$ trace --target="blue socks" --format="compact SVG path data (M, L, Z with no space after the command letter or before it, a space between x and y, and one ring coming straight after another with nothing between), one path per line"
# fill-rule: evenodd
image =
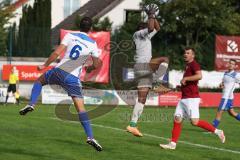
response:
M236 117L237 120L240 121L240 115L239 113Z
M79 115L79 119L83 127L88 138L92 139L93 138L93 134L90 122L88 116L86 112L79 112L78 115Z
M215 119L214 119L213 123L212 123L215 128L217 128L220 122L219 120Z
M31 93L30 101L29 105L34 106L35 105L40 94L42 89L42 84L40 82L36 81L33 86Z
M219 120L215 119L214 120L212 123L215 128L217 128L220 122ZM240 114L239 114L235 117L239 122L240 120Z

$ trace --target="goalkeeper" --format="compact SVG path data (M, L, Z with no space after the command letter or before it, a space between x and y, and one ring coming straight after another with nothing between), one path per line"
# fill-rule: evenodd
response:
M148 23L140 22L135 33L134 32L133 38L136 48L136 54L134 58L135 62L134 68L135 76L137 80L138 98L135 103L131 119L129 126L127 126L127 131L131 133L135 136L142 137L142 133L138 130L137 126L137 122L143 111L147 96L149 91L152 87L153 80L157 81L161 77L165 74L168 66L168 59L163 57L152 59L152 48L151 39L160 29L159 23L156 18L156 14L155 14L158 10L157 6L153 4L146 6L145 11L148 16ZM168 90L163 91L167 92Z

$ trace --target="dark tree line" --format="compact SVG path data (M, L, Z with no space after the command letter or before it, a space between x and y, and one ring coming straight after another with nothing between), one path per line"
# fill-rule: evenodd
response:
M4 0L0 2L0 55L3 56L7 55L8 48L7 47L6 43L7 39L8 31L6 26L9 25L9 19L13 16L12 12L12 8L9 6L9 2L8 0Z
M22 18L20 19L20 23L18 27L14 23L11 28L10 26L9 32L9 36L8 45L12 46L12 55L14 56L33 57L44 57L48 56L51 52L51 42L50 44L51 38L51 0L35 0L33 7L31 6L24 6L22 10Z

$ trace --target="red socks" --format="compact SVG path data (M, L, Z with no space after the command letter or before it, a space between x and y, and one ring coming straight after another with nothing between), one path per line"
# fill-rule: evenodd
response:
M197 125L195 126L197 126L211 132L214 132L216 128L214 126L207 122L202 120L199 120Z
M178 140L181 133L181 128L182 124L180 123L176 123L174 120L174 124L172 132L172 137L171 141L177 143ZM207 122L202 120L199 120L197 125L195 125L206 130L214 133L214 132L216 128L214 126Z
M176 123L174 120L174 124L172 132L172 137L171 141L177 143L178 140L181 133L181 128L182 124L180 123Z

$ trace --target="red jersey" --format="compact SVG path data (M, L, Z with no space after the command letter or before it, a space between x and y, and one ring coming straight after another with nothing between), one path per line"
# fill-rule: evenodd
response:
M197 98L201 97L199 95L198 84L198 80L196 81L188 81L187 80L186 85L182 85L181 87L182 95L182 99L189 98ZM200 66L195 60L190 63L187 63L185 69L185 71L183 77L185 77L192 76L196 74L196 72L201 70Z

